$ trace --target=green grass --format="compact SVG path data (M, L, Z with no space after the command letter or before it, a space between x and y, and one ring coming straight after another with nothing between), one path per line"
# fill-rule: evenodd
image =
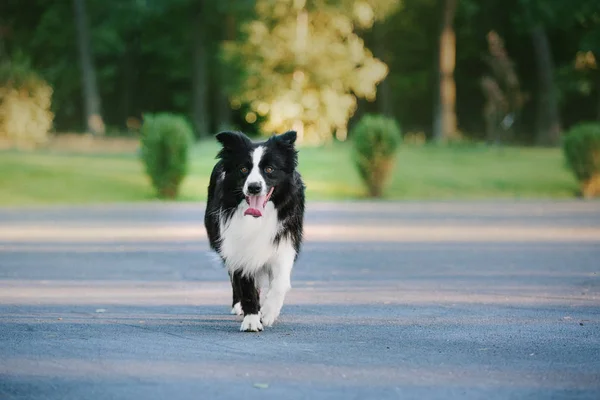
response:
M459 147L425 146L421 147L401 146L394 176L386 192L386 199L470 199L493 198L566 198L575 196L579 186L566 168L560 149L505 148L501 150L477 146ZM141 163L135 154L118 155L110 154L81 155L42 151L30 152L0 151L0 205L25 205L67 203L90 203L144 201L155 199L154 193ZM365 192L350 159L350 144L340 144L325 148L300 148L300 168L307 185L307 197L312 200L350 199L363 198ZM196 201L205 199L209 176L218 147L215 142L203 142L194 147L190 173L184 182L180 194L180 201Z

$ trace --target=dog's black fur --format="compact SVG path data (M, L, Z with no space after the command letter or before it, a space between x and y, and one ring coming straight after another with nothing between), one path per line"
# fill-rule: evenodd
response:
M300 174L296 169L298 162L297 150L295 148L296 132L290 131L278 136L273 136L264 142L254 143L241 132L222 132L216 135L217 140L223 145L217 156L218 161L214 167L210 178L206 211L204 221L211 247L219 256L227 267L227 260L221 251L222 236L221 225L226 223L236 215L236 211L246 203L246 195L243 191L244 184L253 165L252 152L261 145L264 151L260 164L260 170L268 189L274 187L270 200L274 205L277 215L279 230L272 240L273 244L272 248L276 249L282 239L290 239L295 251L295 261L300 251L303 233L303 222L305 207L305 186ZM233 306L240 302L244 314L257 314L260 309L258 291L254 276L247 274L243 266L230 271L233 294ZM267 165L274 169L270 175L262 171ZM247 168L246 173L242 171L243 166ZM242 218L252 218L250 215Z

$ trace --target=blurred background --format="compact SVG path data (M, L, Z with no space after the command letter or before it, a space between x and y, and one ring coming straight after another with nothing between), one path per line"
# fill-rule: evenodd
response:
M600 2L593 0L181 0L2 0L0 10L0 205L147 201L155 198L203 201L218 147L212 136L222 130L241 130L256 139L292 129L299 132L300 170L307 181L308 199L333 200L373 197L386 199L545 198L593 197L600 192L600 68Z

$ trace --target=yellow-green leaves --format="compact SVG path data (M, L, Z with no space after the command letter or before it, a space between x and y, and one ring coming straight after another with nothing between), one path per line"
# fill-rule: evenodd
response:
M246 117L247 121L256 120L256 114L266 117L261 129L266 133L279 132L294 128L299 134L299 141L306 143L321 143L331 140L334 134L345 137L347 122L356 109L356 96L374 100L376 95L376 86L387 76L388 68L383 62L374 57L354 31L355 27L370 27L376 19L385 14L381 9L391 11L390 3L397 5L397 1L375 0L343 0L333 4L324 0L257 0L256 7L257 18L244 27L245 39L227 45L226 54L231 58L237 59L245 69L246 79L232 99L232 104L249 103L252 110Z

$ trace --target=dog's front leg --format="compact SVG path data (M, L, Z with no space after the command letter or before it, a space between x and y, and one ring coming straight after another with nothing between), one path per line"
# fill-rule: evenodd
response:
M275 321L279 315L287 293L291 288L291 274L295 258L295 251L290 242L280 244L280 250L275 259L271 265L271 278L270 287L263 304L261 308L261 321L264 326L271 326Z
M243 331L252 331L254 332L263 330L263 326L261 323L259 313L259 295L253 277L243 276L241 271L236 271L233 278L234 284L237 288L240 295L241 306L244 316L240 330Z
M259 291L259 298L261 309L264 304L265 299L270 287L270 283L272 279L271 270L263 270L256 275L255 280L257 287Z
M243 311L242 311L240 298L241 298L239 290L239 285L235 282L234 278L234 274L231 272L229 272L230 280L232 287L232 293L233 297L231 314L238 315L238 316L243 315Z

